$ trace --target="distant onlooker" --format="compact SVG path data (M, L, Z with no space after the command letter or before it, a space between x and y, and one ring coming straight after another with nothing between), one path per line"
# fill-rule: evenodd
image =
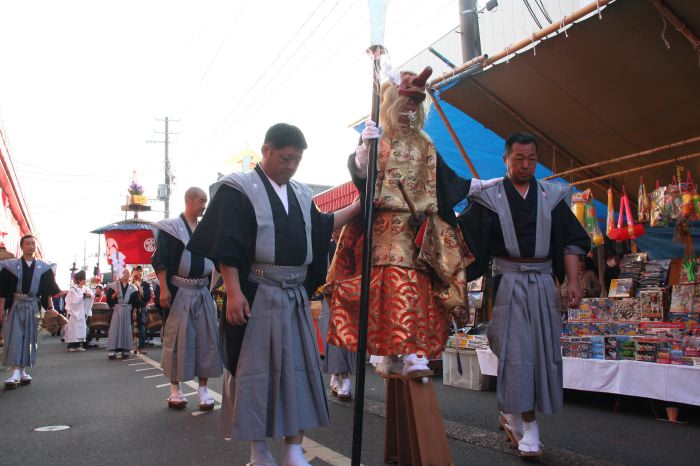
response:
M86 341L87 335L87 317L93 314L91 309L95 293L86 286L86 275L84 271L79 271L74 276L74 282L65 298L66 304L66 311L68 315L68 322L65 329L65 340L68 344L68 351L72 352L79 351L86 351L82 344Z

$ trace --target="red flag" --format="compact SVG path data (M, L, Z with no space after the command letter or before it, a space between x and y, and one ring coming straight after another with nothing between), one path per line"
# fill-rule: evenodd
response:
M151 230L115 230L104 233L107 245L107 257L110 258L115 250L124 255L126 264L147 264L151 262L151 257L155 249L155 241ZM107 260L110 264L112 260Z

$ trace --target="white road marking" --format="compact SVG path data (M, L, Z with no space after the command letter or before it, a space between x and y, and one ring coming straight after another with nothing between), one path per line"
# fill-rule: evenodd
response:
M194 395L195 395L199 392L194 391L196 392L192 392L183 394L183 397L188 397Z
M351 459L318 443L305 436L302 442L302 448L306 451L305 458L309 461L317 457L332 466L351 466ZM213 411L221 409L222 395L208 388L208 395L218 403L213 407ZM147 356L140 354L135 357L151 365L153 369L161 369L160 364ZM188 381L181 384L197 390L199 385L194 381ZM191 416L200 416L209 412L203 411L193 411ZM157 388L163 388L171 385L168 383L155 386ZM196 391L189 393L183 395L186 397L196 395ZM146 369L139 369L136 371L142 371ZM157 374L159 376L164 374Z
M351 460L343 455L328 448L316 442L305 436L302 442L302 447L305 452L305 458L309 461L316 458L320 459L333 466L351 466Z
M144 376L144 379L146 379L158 377L164 376L165 375L161 373L161 374L150 375L148 376ZM167 383L166 385L168 385Z
M135 366L141 365L145 365L149 364L145 362L141 362L139 363L132 363L127 365L130 366Z
M149 367L151 368L136 369L135 372L139 372L153 370L160 370L160 368L154 367Z

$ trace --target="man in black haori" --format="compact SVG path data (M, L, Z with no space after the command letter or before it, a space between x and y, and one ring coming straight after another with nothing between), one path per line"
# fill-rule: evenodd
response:
M2 365L12 369L12 373L5 383L6 388L13 389L21 385L31 384L32 378L26 371L28 367L32 367L36 361L38 345L37 338L37 330L40 308L44 307L47 311L54 312L52 296L61 292L55 280L55 265L36 258L36 238L32 235L25 235L20 240L20 247L22 251L22 257L0 261L0 315L5 309L9 309L2 328L4 343Z
M191 187L185 192L185 211L177 218L158 221L152 225L157 241L157 246L152 258L152 264L162 286L159 293L159 303L163 309L169 309L169 317L164 325L161 364L164 374L171 382L171 392L167 405L172 408L184 408L187 402L180 388L180 383L198 377L199 410L206 411L213 409L215 401L208 394L207 385L208 379L223 374L218 341L216 305L209 291L211 275L214 268L212 261L200 255L190 252L186 247L198 225L198 220L204 213L207 202L207 195L201 188Z
M473 280L484 274L492 260L492 272L496 281L496 294L488 335L492 350L499 358L497 389L498 406L502 414L499 419L514 446L518 448L522 456L540 456L542 452L535 412L550 414L561 411L563 402L562 357L560 347L561 317L555 278L561 283L566 275L570 284L567 291L568 307L577 307L582 299L577 277L579 257L586 254L590 247L590 239L569 208L570 187L563 183L535 180L534 174L537 163L537 141L533 135L517 132L506 140L504 159L507 170L506 178L494 185L470 196L470 205L459 218L459 223L476 260L467 269L468 279Z
M308 297L324 281L327 264L327 254L332 230L341 226L360 210L356 204L331 214L322 214L314 204L308 187L291 179L298 167L307 144L302 133L296 126L277 124L268 129L262 149L263 160L252 172L233 173L224 177L211 188L211 203L187 248L213 260L222 275L226 290L226 315L220 329L224 367L224 391L222 411L222 432L225 437L251 441L251 465L275 464L265 438L285 437L285 465L307 465L301 446L304 431L325 426L330 422Z

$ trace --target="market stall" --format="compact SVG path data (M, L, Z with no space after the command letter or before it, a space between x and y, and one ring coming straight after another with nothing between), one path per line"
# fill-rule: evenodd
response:
M700 176L700 129L697 116L700 105L700 3L674 0L604 1L594 2L495 55L478 57L431 82L435 108L461 111L502 139L517 131L529 131L539 138L539 162L552 173L549 178L569 183L579 190L572 209L591 236L599 268L604 267L604 244L619 244L615 249L631 252L622 259L619 278L610 285L610 295L585 299L579 310L565 310L561 344L566 388L646 397L661 400L700 405L697 388L700 378L700 289L697 256L700 244L694 240L694 221L700 218L700 200L691 175ZM496 360L482 336L465 334L453 336L444 357L447 384L479 389L487 386L477 377L496 374ZM472 159L462 140L470 137L455 130L453 136L459 159ZM488 286L473 291L485 305L475 313L488 320ZM481 375L469 372L476 360ZM493 160L500 160L501 153L492 153Z

